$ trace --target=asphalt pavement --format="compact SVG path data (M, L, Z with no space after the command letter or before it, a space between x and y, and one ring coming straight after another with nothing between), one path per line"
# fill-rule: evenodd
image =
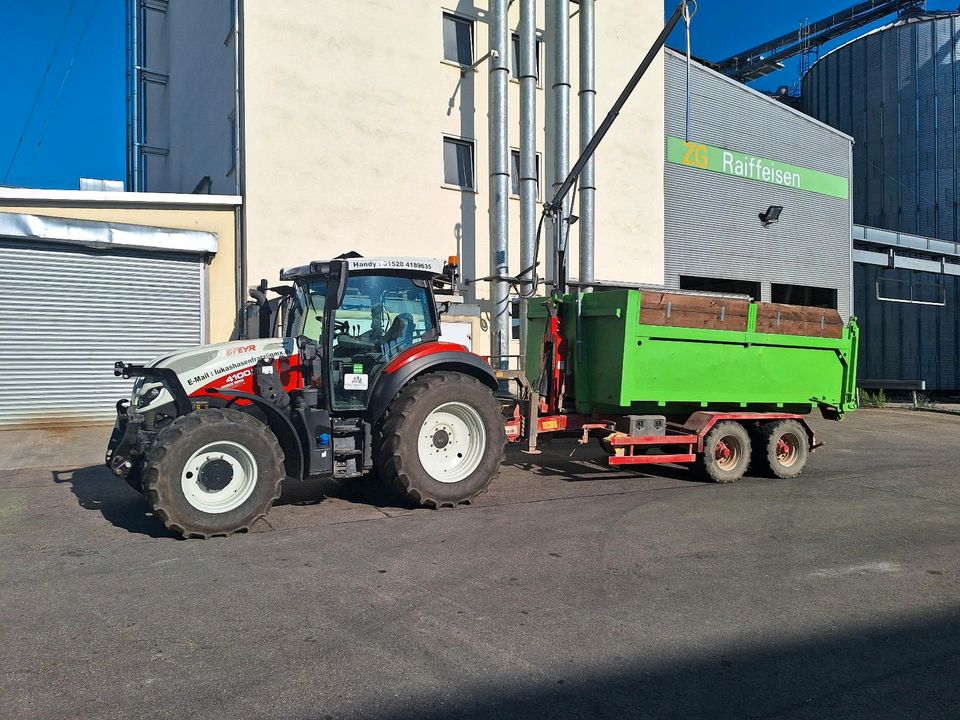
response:
M59 448L53 466L0 471L0 718L489 718L960 718L960 417L901 410L860 410L840 423L815 422L825 446L814 455L805 475L795 481L748 478L724 487L696 482L679 466L624 472L604 468L602 451L558 442L538 458L515 452L491 491L468 509L433 511L404 507L370 483L293 483L256 532L224 539L184 541L170 536L134 492L89 461L98 439L85 432L75 448Z

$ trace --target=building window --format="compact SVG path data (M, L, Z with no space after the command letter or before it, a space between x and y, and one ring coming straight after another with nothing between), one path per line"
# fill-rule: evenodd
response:
M679 285L681 290L730 294L748 295L755 300L759 300L761 296L760 283L747 281L689 276L680 276Z
M512 37L512 58L511 78L519 80L520 76L521 62L520 63L521 53L521 44L519 34L513 32ZM536 71L537 81L539 85L540 76L542 39L537 38L536 43Z
M832 288L826 288L807 286L779 284L771 284L771 302L778 303L832 309L837 309L837 290Z
M473 40L473 20L449 13L443 13L443 51L445 60L464 66L470 66L474 63Z
M511 194L516 197L520 197L520 182L521 178L520 169L520 151L515 149L511 151ZM541 157L538 152L536 155L536 164L535 173L537 181L537 196L539 199L540 189L540 177L541 179L540 166Z
M946 306L946 289L941 278L931 274L925 274L932 280L924 281L922 275L912 273L906 278L887 276L879 276L876 285L876 298L881 301L940 306Z
M474 144L471 140L449 137L443 137L443 153L444 185L470 191L475 190L474 159Z

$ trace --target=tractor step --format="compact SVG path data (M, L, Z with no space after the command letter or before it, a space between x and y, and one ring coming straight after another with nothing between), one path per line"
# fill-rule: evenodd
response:
M357 434L362 429L356 424L349 424L339 423L333 425L332 430L333 437L345 437Z
M334 453L335 459L340 460L351 458L360 457L364 454L362 449L358 449L336 450L335 448Z

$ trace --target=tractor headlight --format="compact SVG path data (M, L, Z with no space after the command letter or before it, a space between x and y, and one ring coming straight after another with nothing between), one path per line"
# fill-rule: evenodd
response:
M137 408L142 408L153 402L160 394L162 390L162 386L158 386L152 388L141 395L137 401Z

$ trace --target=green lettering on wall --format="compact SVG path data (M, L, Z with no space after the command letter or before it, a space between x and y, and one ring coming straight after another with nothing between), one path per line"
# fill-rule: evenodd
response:
M679 138L667 137L667 162L694 168L781 186L843 199L849 199L849 178L751 155L695 142L687 142Z

